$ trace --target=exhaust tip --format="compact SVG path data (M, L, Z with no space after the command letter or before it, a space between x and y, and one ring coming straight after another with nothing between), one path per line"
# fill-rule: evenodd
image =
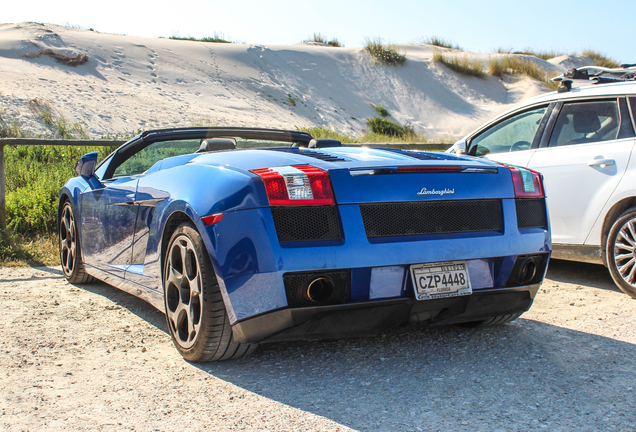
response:
M537 267L533 259L527 258L521 265L517 277L518 280L523 283L529 283L535 278L537 271Z
M312 280L307 284L303 294L306 300L313 302L318 303L324 302L330 299L334 291L334 282L330 278L324 277L319 277Z

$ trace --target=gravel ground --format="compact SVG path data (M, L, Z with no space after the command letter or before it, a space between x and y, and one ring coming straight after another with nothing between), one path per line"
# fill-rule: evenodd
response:
M395 329L379 337L327 342L283 343L263 346L250 357L238 361L202 364L187 364L172 346L163 315L142 301L102 283L78 286L67 284L57 268L0 268L1 333L0 338L0 429L11 431L92 430L239 430L490 431L634 431L636 414L629 402L636 399L636 377L633 360L636 356L636 301L619 292L602 266L554 261L532 309L516 322L496 328L418 327Z

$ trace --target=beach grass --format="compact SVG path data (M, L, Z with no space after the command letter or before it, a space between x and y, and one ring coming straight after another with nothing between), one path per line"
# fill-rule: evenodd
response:
M528 55L536 57L546 61L553 58L564 55L567 53L553 50L534 50L530 48L526 48L518 51L513 51L512 54Z
M384 43L383 39L379 37L373 38L365 38L364 50L377 62L383 64L394 66L406 65L406 54L400 51L396 44Z
M476 77L480 78L484 78L484 67L481 62L477 61L470 62L465 55L460 56L453 54L446 54L439 50L435 50L433 57L433 61L443 64L450 69L463 75Z
M212 36L209 36L201 38L195 38L190 36L186 37L182 37L177 35L170 36L169 39L175 40L194 41L200 42L217 43L233 43L232 41L228 40L222 32L217 32L215 31Z
M613 59L608 57L604 54L592 49L587 49L582 52L581 56L592 58L596 66L604 67L609 68L616 68L620 67L619 62Z
M335 47L344 47L345 45L336 38L332 38L330 39L320 33L313 33L313 35L306 39L302 41L303 43L310 42L314 42L323 44Z
M438 36L434 36L426 37L421 39L421 43L427 44L443 48L462 50L460 46L450 41Z
M499 58L489 60L488 73L491 75L500 77L506 74L519 74L524 75L544 83L552 90L556 90L558 84L550 81L551 74L531 60L526 59L517 55L506 55Z

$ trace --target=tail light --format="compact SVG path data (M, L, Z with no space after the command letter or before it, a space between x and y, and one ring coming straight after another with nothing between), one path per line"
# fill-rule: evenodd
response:
M541 198L545 197L541 176L539 173L528 169L509 166L512 178L516 198Z
M333 192L328 173L321 169L308 165L294 165L281 167L254 169L250 171L260 177L263 181L270 205L274 206L329 205L334 205Z

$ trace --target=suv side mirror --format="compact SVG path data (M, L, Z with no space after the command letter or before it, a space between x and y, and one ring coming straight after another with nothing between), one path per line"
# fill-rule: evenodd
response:
M462 140L456 142L453 146L454 152L461 155L467 153L467 146L466 141Z
M79 175L86 179L87 179L93 176L95 172L95 169L98 156L98 152L93 152L85 155L81 157L78 161L76 165L75 170Z

